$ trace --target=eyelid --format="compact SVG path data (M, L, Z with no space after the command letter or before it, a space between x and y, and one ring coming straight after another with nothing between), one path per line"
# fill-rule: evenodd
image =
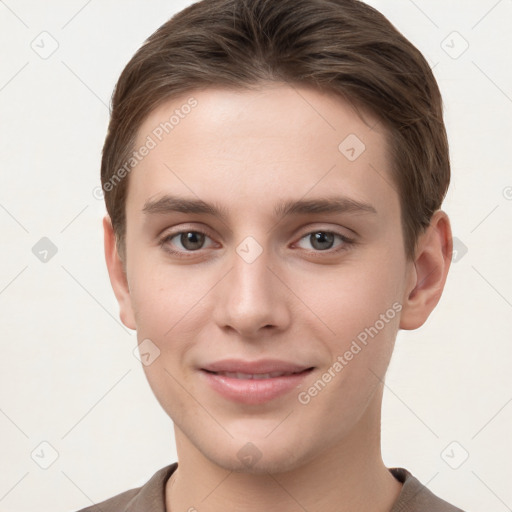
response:
M178 224L178 225L170 227L167 229L163 230L162 234L158 235L159 238L162 239L168 238L180 234L190 232L195 232L203 234L208 237L213 238L212 231L208 228L204 226L196 224L190 223L191 224L183 223Z
M309 224L300 228L295 231L294 239L299 240L305 237L305 236L320 232L334 234L339 236L347 240L355 242L357 234L354 230L348 227L336 224L336 225L331 224L327 223L317 222L313 222Z

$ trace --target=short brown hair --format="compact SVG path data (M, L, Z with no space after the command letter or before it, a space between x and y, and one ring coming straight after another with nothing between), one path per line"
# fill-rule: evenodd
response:
M429 224L433 213L440 208L450 182L450 169L448 143L443 119L441 94L430 67L420 52L378 11L357 0L202 0L179 12L149 37L128 63L119 78L112 97L111 117L102 155L101 176L107 211L112 221L120 253L124 260L126 225L125 206L129 179L120 180L112 186L112 179L121 166L129 160L139 128L150 112L167 100L197 89L214 86L239 89L252 88L269 81L312 86L338 94L374 114L386 128L391 159L392 179L400 198L402 226L406 256L413 259L418 237Z

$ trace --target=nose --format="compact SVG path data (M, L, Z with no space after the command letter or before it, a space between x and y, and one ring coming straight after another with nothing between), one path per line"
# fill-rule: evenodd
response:
M236 252L232 257L232 268L216 289L214 313L214 320L221 329L236 331L242 338L260 338L264 335L268 336L270 332L277 332L285 330L290 325L290 291L283 282L284 280L265 249L254 261L248 262Z

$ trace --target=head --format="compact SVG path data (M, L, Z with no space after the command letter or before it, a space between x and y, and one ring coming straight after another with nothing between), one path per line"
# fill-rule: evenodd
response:
M104 222L107 265L125 325L137 330L139 342L150 343L158 357L144 368L156 396L175 423L181 439L210 460L228 468L249 471L237 454L250 441L264 456L250 471L287 470L344 441L376 428L384 378L398 330L421 327L440 298L449 266L452 245L449 221L440 208L449 183L449 155L439 90L426 59L379 12L356 0L205 0L188 7L159 28L143 45L123 70L114 92L111 119L102 157L101 177L108 214ZM221 396L206 383L205 366L229 357L247 360L278 359L313 368L293 391L263 403L241 404ZM294 412L276 432L274 428L292 406Z

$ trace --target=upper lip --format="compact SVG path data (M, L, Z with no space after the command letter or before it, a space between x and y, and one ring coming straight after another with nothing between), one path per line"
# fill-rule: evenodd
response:
M213 372L227 372L251 374L262 374L275 372L292 373L296 373L313 367L308 365L297 364L285 361L273 359L265 359L253 361L248 361L237 359L225 359L214 362L202 367L203 370L207 370Z

